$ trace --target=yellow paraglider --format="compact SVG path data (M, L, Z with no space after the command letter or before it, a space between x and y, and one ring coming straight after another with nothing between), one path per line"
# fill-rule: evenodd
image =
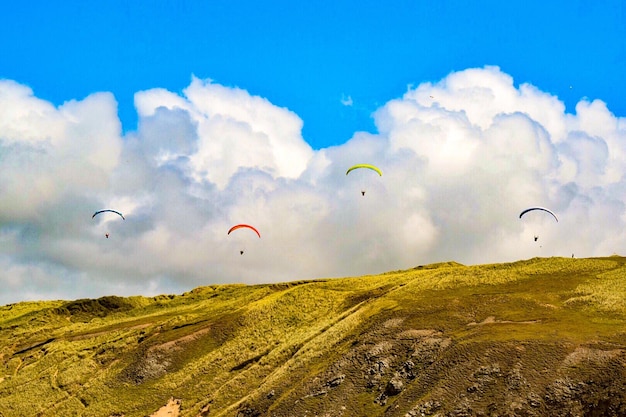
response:
M347 170L346 175L347 175L352 171L358 169L364 168L365 169L369 169L375 171L380 176L382 176L382 171L377 167L373 165L369 164L356 164L351 167ZM364 197L365 193L365 190L361 190L361 193Z
M347 170L346 175L347 175L352 171L356 169L363 168L371 169L379 174L379 176L382 176L382 171L377 167L373 165L367 164L358 164L351 167Z

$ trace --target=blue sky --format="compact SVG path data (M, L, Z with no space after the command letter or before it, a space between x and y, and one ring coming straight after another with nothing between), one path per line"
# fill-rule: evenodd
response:
M192 75L228 86L237 86L298 114L304 122L303 137L315 149L346 142L356 130L374 131L371 113L386 101L401 96L410 85L439 80L451 72L486 65L497 65L518 83L528 82L561 98L570 112L581 97L600 98L618 115L626 115L626 5L620 0L598 2L584 1L419 1L415 0L294 2L290 1L113 1L99 2L62 1L58 2L32 1L4 3L0 27L0 76L31 86L37 96L59 105L68 100L82 98L96 91L112 91L119 105L119 114L125 131L136 130L137 117L132 98L137 91L158 87L178 92L188 85ZM352 100L352 106L343 106L342 101Z
M517 261L537 256L590 257L626 253L626 4L622 1L340 1L309 2L205 1L4 2L0 18L0 303L26 300L185 292L197 286L233 282L254 283L369 274L452 260L465 264ZM536 211L519 218L520 211L531 206L549 207L559 218L558 223ZM234 224L252 224L262 237L227 232ZM370 170L345 171L358 162L379 166L382 177ZM92 219L95 210L117 210L126 217L100 215Z

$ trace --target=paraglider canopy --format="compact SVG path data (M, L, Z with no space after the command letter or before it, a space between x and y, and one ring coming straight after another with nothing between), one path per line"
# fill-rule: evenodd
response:
M347 170L346 175L347 175L352 171L356 169L363 168L369 169L374 171L378 173L380 177L381 175L382 177L382 171L377 167L373 165L369 164L358 164L351 167Z
M550 210L546 208L542 207L532 207L524 210L520 213L519 218L521 219L523 215L531 211L537 210L544 211L552 215L557 222L558 222L558 219L556 215Z
M106 210L100 210L95 212L92 216L93 219L96 215L106 212L111 212L117 214L124 220L125 220L124 216L119 212L114 210L108 209L104 209Z
M239 224L230 228L227 234L229 235L229 234L235 230L243 228L248 228L255 232L258 236L259 238L261 237L259 231L254 227L250 225L246 224Z

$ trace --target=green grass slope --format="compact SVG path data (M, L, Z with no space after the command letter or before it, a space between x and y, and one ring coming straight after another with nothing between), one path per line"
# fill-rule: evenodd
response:
M0 307L0 416L149 416L173 398L179 399L181 416L356 416L589 415L626 415L626 258L614 257L590 259L538 258L513 263L471 266L448 262L370 276L261 285L225 285L202 287L181 295L21 303Z

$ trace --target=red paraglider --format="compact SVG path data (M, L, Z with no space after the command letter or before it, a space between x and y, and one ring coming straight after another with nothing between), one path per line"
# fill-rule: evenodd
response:
M259 231L254 227L250 225L244 224L239 224L230 228L227 234L229 234L233 231L242 228L248 228L252 230L257 234L259 238L261 237Z
M250 225L244 224L239 224L230 228L227 234L230 235L230 233L238 229L245 228L246 228L250 229L256 233L259 238L261 237L259 231L254 227ZM244 254L244 250L240 250L240 255L242 255Z

